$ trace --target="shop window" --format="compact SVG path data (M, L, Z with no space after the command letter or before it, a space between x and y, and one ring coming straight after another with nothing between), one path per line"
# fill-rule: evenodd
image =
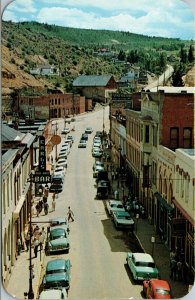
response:
M183 147L186 148L192 148L192 128L184 128L183 131Z
M179 128L175 127L171 127L173 128L170 128L170 147L171 149L175 149L179 147Z

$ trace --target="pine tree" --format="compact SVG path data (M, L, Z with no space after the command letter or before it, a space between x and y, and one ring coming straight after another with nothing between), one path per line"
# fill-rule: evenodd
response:
M179 69L175 71L172 76L172 85L175 87L184 86L184 82L183 82L181 73Z
M193 47L191 44L188 52L188 60L190 63L194 61L193 48Z

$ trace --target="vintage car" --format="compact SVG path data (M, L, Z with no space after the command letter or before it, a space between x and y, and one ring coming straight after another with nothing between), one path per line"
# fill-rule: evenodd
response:
M54 300L61 299L67 299L67 292L65 288L56 288L54 289L50 289L44 290L40 293L39 298L41 300L46 300L50 299Z
M93 129L91 127L87 127L85 130L85 133L89 134L93 132Z
M150 280L144 280L143 283L143 292L144 296L148 299L171 299L172 297L171 292L171 288L168 282L164 280L156 279L152 279Z
M129 213L125 211L120 211L118 210L113 212L113 220L116 228L127 229L133 231L134 229L134 221L131 217Z
M78 145L78 148L86 148L87 144L86 140L82 139L81 139Z
M154 278L158 279L159 277L159 272L157 268L151 255L146 253L136 253L128 252L127 255L127 259L126 257L127 264L133 276L134 280L138 281L142 281L147 279Z
M93 165L93 172L95 170L96 166L100 166L104 168L104 163L98 160L96 160Z
M97 165L94 170L93 173L93 178L96 178L98 175L99 171L104 171L104 166L100 165Z
M108 212L109 215L113 216L113 212L116 211L125 211L125 209L121 201L115 200L108 200L106 203L106 208Z
M62 225L63 225L63 226L67 232L68 234L70 231L70 230L68 222L66 218L64 217L57 217L49 220L50 224L51 227L58 226L58 227Z
M103 153L103 151L98 147L94 147L96 148L93 148L92 152L92 156L96 158L98 158L102 157Z
M52 183L49 189L49 192L52 193L56 193L57 194L62 192L63 190L63 184L61 183Z
M69 259L66 260L62 258L61 258L53 260L47 262L46 271L43 280L43 285L44 289L53 288L65 288L67 291L70 287L70 274L71 264Z
M70 246L68 238L68 234L66 230L67 228L66 224L65 226L61 225L62 226L49 227L48 230L46 245L45 251L46 253L46 255L50 255L51 253L55 253L65 251L68 253L69 251Z
M61 134L68 134L70 132L70 128L64 128L61 132Z
M97 196L96 194L97 199L103 199L108 197L110 189L110 182L108 181L102 180L98 182L97 185Z

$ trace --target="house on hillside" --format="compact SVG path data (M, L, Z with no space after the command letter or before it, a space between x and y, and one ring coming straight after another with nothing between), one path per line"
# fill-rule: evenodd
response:
M30 69L30 74L35 75L58 75L59 77L59 68L55 67L56 66L44 65L37 65L36 68Z
M121 87L129 87L134 88L136 85L138 81L139 77L139 68L137 68L131 67L127 73L123 76L121 78L118 82L118 86Z
M111 93L116 92L117 88L117 84L113 76L111 75L82 75L78 77L73 81L73 88L77 90L80 93L87 98L91 98L93 100L100 102L108 102L109 98L111 97Z

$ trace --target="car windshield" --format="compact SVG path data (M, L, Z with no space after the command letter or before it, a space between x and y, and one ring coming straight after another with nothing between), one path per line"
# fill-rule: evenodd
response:
M58 228L59 229L52 230L50 234L50 239L53 240L66 237L66 233L64 229Z
M155 264L152 262L146 262L140 261L142 262L136 262L135 265L141 267L146 267L155 268Z
M48 276L49 273L50 274L63 273L67 271L66 269L60 268L62 269L58 269L50 270L46 272Z
M61 281L52 281L48 282L48 285L46 282L46 288L59 287L67 287L68 283L68 281L63 280Z
M168 290L162 289L158 288L160 289L156 289L156 293L163 295L169 295L170 293L170 291Z

